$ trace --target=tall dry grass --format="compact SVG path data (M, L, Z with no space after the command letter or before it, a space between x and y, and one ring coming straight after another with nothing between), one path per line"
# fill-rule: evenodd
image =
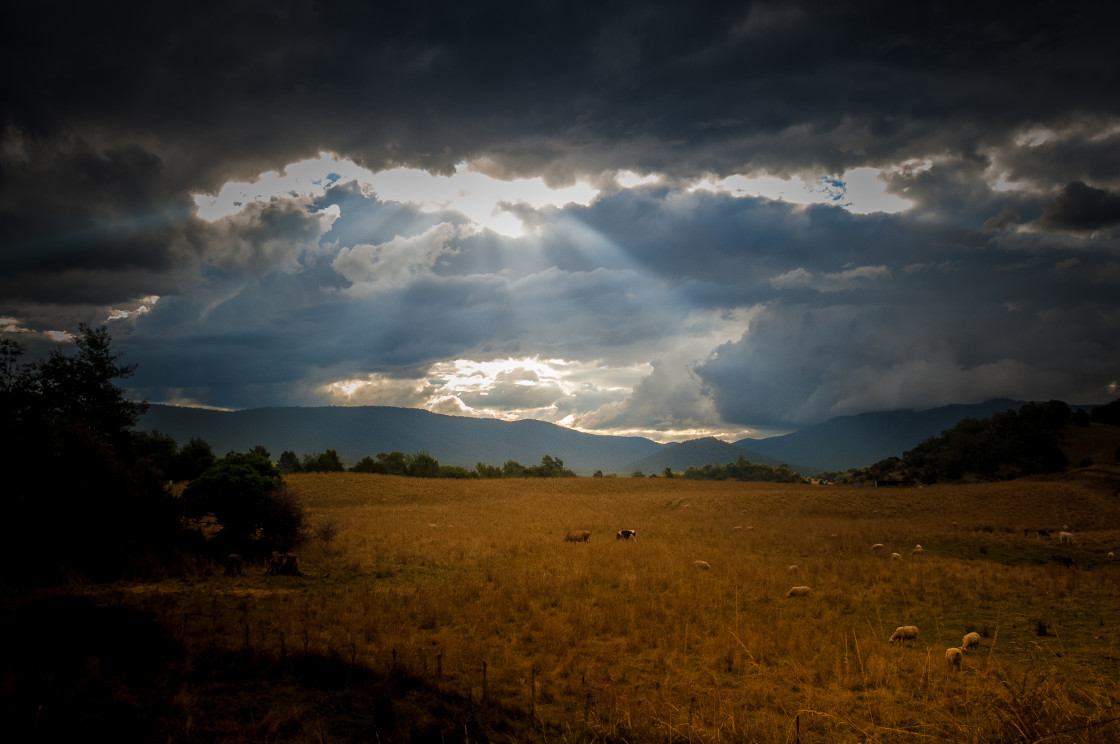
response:
M303 549L301 564L310 577L218 576L116 588L118 600L157 611L189 648L254 652L281 658L314 652L379 670L398 669L479 702L522 710L537 720L542 741L955 741L1118 741L1120 572L1103 556L1120 543L1120 509L1112 495L1078 483L1036 482L899 490L630 479L435 481L357 474L307 474L287 478L316 523L333 526ZM960 674L948 669L943 651L974 629L983 636L979 652L967 654ZM1078 536L1072 549L1022 532L1064 524ZM919 626L916 642L888 644L896 625ZM562 538L570 528L592 530L590 544L565 543ZM783 598L793 584L813 587L809 599ZM637 540L615 541L620 528L637 529ZM1055 554L1074 558L1078 570L1057 565Z

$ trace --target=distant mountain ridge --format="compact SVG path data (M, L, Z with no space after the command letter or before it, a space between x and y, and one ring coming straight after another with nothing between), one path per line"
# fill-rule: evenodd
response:
M866 413L840 417L785 435L763 439L742 439L733 444L788 462L802 462L827 472L867 466L886 458L901 455L930 437L937 436L966 418L982 419L1010 409L1017 410L1026 402L1007 399L994 399L978 404L957 404L922 410L904 410Z
M267 448L275 460L286 449L301 456L334 449L348 466L364 457L396 451L408 454L426 451L443 465L458 465L473 470L478 462L500 466L512 459L524 465L538 465L546 454L563 460L566 468L587 476L600 469L607 473L619 471L623 465L659 450L663 445L641 437L621 437L587 434L542 421L528 420L511 422L437 414L418 409L376 406L358 407L282 407L224 411L152 404L135 428L158 431L175 439L181 446L195 436L208 442L219 457L232 450L245 452L258 444Z
M866 466L903 452L957 424L962 418L986 418L997 412L1019 408L1024 402L1002 399L971 405L954 405L925 410L880 412L840 417L783 436L726 443L712 437L664 445L645 438L587 434L542 421L526 420L513 422L443 415L417 409L378 406L356 407L285 407L224 411L153 404L135 428L158 431L174 438L182 446L195 436L208 442L220 457L230 450L245 451L261 444L276 458L287 449L301 457L334 449L347 465L382 452L427 452L441 463L473 469L478 462L500 466L511 459L527 466L537 465L545 455L562 459L566 467L583 476L599 470L625 476L637 471L657 475L667 467L679 472L690 466L725 465L743 456L751 462L773 465L784 464L805 475Z

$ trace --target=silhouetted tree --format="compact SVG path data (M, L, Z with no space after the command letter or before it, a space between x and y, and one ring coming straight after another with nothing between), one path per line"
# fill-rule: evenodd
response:
M192 437L179 451L174 459L172 471L167 475L175 481L190 480L198 477L217 462L217 458L210 444L198 437Z
M399 451L393 451L389 453L378 453L376 459L378 463L383 469L383 474L396 475L408 475L408 465L404 453Z
M498 478L502 477L502 468L480 462L477 462L475 470L480 478Z
M414 477L418 477L435 478L440 476L440 467L438 461L425 451L421 451L407 458L407 475Z
M300 461L295 452L289 450L282 452L278 462L279 469L284 472L302 472L302 467Z
M0 449L17 468L9 469L0 492L0 511L8 528L0 545L0 583L51 582L72 571L95 580L118 578L152 567L152 558L166 558L178 543L178 519L163 476L151 456L165 453L165 444L152 439L135 450L131 429L147 405L129 400L113 381L130 376L136 367L121 364L106 330L81 326L70 357L57 349L41 362L21 364L22 346L8 340L0 342Z
M512 460L508 460L502 467L502 471L503 477L527 477L529 474L527 468L516 461Z
M147 403L128 400L112 380L130 378L137 367L119 363L120 355L112 352L110 336L105 328L92 328L82 323L74 340L76 353L68 356L56 349L38 367L36 377L38 389L46 415L58 423L76 423L86 428L96 437L112 446L120 447L127 443L130 430L148 407Z
M305 456L302 465L302 472L343 472L345 468L339 456L336 451L331 448L322 453Z
M370 456L365 456L349 469L351 472L368 473L376 473L381 472L376 462Z
M156 431L137 431L132 433L131 447L134 458L138 460L143 459L167 477L171 477L174 468L174 464L179 448L174 438Z

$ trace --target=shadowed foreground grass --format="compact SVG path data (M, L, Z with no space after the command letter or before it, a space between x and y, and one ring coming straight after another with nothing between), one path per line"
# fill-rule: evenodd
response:
M1114 742L1120 739L1120 650L1117 646L1120 574L1106 556L1120 547L1120 509L1114 487L1096 479L896 490L631 479L433 481L355 474L289 476L288 480L327 539L312 539L300 555L307 577L267 577L259 566L236 578L200 565L181 578L143 584L70 587L105 609L155 619L153 665L114 677L86 648L54 704L82 708L83 696L107 696L146 738L164 741L760 741ZM32 740L55 717L34 710L35 702L12 693L10 713ZM983 638L957 674L945 663L945 649L975 629ZM13 691L47 698L51 682L6 675ZM1036 536L1036 529L1058 532L1065 525L1076 535L1072 547ZM915 642L887 643L899 624L919 627ZM568 529L591 529L591 543L564 543ZM813 587L807 600L783 597L794 584ZM621 528L637 529L635 541L614 540ZM39 624L51 638L68 632Z

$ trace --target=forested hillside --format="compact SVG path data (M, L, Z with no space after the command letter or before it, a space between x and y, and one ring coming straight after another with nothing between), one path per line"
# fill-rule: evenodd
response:
M843 482L863 481L932 483L969 481L974 482L1005 480L1026 476L1059 473L1073 466L1082 467L1094 464L1092 458L1080 457L1072 463L1068 453L1074 451L1070 444L1075 432L1097 427L1096 437L1077 436L1082 441L1106 439L1114 433L1120 401L1097 407L1088 412L1082 409L1073 410L1063 401L1050 401L1045 403L1028 403L1015 410L1010 409L982 419L966 418L938 436L928 438L899 457L886 458L865 469L822 474L823 478ZM1114 449L1109 455L1110 465L1120 461L1120 449Z

